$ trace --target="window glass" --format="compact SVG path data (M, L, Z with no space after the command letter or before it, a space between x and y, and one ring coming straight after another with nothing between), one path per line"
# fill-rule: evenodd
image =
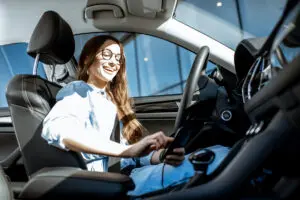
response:
M119 32L116 33L109 34L119 39L123 43L125 51L126 60L127 76L129 87L130 96L135 97L161 95L181 94L183 92L184 86L195 57L195 54L175 44L159 38L143 34L125 33ZM75 40L76 44L75 57L78 62L79 55L84 45L91 37L95 36L95 34L84 34L82 35L76 35ZM208 73L216 67L212 62L208 62L207 71Z
M4 45L0 45L0 92L1 90L0 97L0 107L7 107L7 103L5 95L7 85L10 79L14 76L18 74L32 74L34 62L34 59L28 55L26 51L27 49L27 43L15 43L17 44ZM46 77L42 64L40 63L38 67L38 74L44 78Z
M235 49L238 43L244 38L257 37L265 37L269 35L282 13L287 0L212 0L208 1L204 0L180 0L178 3L175 13L175 18L179 21L190 26L216 40L230 48Z

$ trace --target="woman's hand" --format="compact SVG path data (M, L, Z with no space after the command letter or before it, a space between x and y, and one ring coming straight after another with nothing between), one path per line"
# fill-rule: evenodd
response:
M173 165L174 166L178 166L182 163L185 158L185 149L183 148L176 148L173 150L174 154L167 155L163 162L167 164ZM165 150L164 149L160 149L160 150L155 152L152 157L151 160L151 164L157 164L161 163L160 158L159 158L161 153Z
M149 154L151 151L161 149L166 147L168 143L172 142L175 139L167 136L162 132L161 131L145 137L143 139L136 143L132 145L122 153L122 156L127 157L141 157Z

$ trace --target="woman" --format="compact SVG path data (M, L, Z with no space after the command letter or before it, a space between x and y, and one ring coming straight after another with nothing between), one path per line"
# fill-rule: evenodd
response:
M140 168L133 169L130 175L135 183L136 187L134 191L130 191L128 194L136 196L178 183L181 181L185 181L194 174L192 166L184 157L185 152L183 148L174 149L174 155L168 155L164 161L160 160L160 155L168 143L174 139L166 136L161 132L159 132L146 136L146 130L136 119L129 100L127 86L125 62L124 49L121 43L116 39L110 36L96 36L86 43L80 56L78 70L78 81L71 82L59 91L57 95L57 102L44 121L42 136L50 144L65 150L69 150L80 152L86 161L89 170L100 171L107 171L108 167L108 156L121 157L121 168L131 165L136 166L138 161ZM112 133L116 115L122 123L121 140L120 144L109 140ZM165 171L164 184L161 184L161 178L162 162L166 163Z

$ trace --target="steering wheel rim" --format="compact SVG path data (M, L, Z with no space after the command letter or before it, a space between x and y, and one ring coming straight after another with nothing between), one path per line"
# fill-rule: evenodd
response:
M184 111L191 103L194 91L195 91L198 81L202 73L201 72L206 69L207 61L208 61L209 53L210 52L209 47L205 46L204 46L200 48L199 52L198 52L194 61L188 77L186 82L186 86L185 86L183 95L181 100L180 103L177 114L174 127L174 132L176 132L181 125L183 121L183 115Z

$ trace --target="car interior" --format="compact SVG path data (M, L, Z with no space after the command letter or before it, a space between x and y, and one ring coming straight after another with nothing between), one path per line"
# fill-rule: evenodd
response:
M139 196L128 196L127 192L135 187L130 177L120 171L118 158L110 164L109 172L97 172L87 171L86 164L80 154L72 151L64 151L49 145L41 136L42 122L56 102L55 98L58 91L67 83L75 80L76 68L74 31L68 22L57 12L50 10L43 12L33 30L28 43L27 52L35 61L32 67L33 74L20 74L13 77L7 85L6 96L9 111L2 116L10 115L14 133L16 137L18 148L12 152L8 159L0 162L0 199L140 199L297 199L300 195L299 191L300 185L298 157L300 153L299 143L300 87L300 57L299 53L300 39L300 3L296 0L288 0L281 16L269 36L245 39L239 42L233 56L234 74L230 69L230 59L221 61L224 65L207 73L207 65L210 60L218 60L215 49L207 44L195 49L196 54L184 87L183 94L157 98L135 98L134 102L137 116L148 129L155 129L163 118L166 123L164 127L166 133L175 138L169 148L176 146L185 147L187 153L191 153L190 160L196 170L197 166L205 171L213 155L204 148L215 145L223 145L231 148L228 154L214 172L208 175L204 173L195 175L191 181ZM101 17L109 13L117 19L123 17L124 11L119 6L112 4L102 4L98 1L88 0L84 11L86 20L95 18L93 26L110 29ZM292 59L284 58L285 49L280 47L282 42L296 53ZM131 12L139 16L138 4L126 0ZM48 66L45 78L37 74L39 63ZM118 142L119 128L117 122L111 139ZM135 31L144 31L151 35L151 27L137 27ZM283 68L272 68L274 56ZM18 167L17 161L21 158L26 176ZM293 24L290 32L284 32L287 23ZM148 18L156 14L148 11ZM168 36L161 33L160 37L167 38ZM170 112L164 114L166 107ZM116 1L122 4L126 1ZM174 35L170 40L176 40ZM269 72L272 76L267 78Z

